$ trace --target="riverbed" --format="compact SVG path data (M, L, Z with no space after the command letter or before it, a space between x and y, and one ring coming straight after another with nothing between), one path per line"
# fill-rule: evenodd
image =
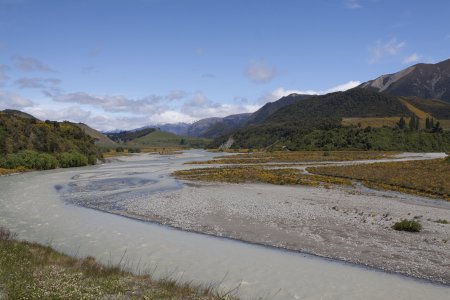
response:
M382 213L373 212L373 218L367 212L365 224L359 214L376 208L369 203L384 201L380 206L396 214L423 213L422 218L450 218L448 205L433 199L415 198L416 203L409 203L406 195L365 191L355 194L347 190L250 184L241 185L192 183L179 181L169 176L173 171L188 167L183 162L195 160L207 160L216 155L203 151L189 151L181 154L165 156L143 154L119 159L112 163L91 167L28 173L0 178L0 225L18 233L19 238L51 245L62 252L77 256L93 256L105 263L118 263L123 256L122 265L137 273L151 273L157 277L169 276L178 280L206 284L214 284L222 291L231 290L242 298L297 299L447 299L450 289L448 285L436 284L395 274L389 269L385 272L364 265L371 265L365 261L353 261L359 264L341 262L364 257L364 248L368 256L379 252L387 261L392 254L399 254L398 269L406 268L402 261L403 249L396 247L390 252L383 248L383 238L372 234L389 225L389 221L381 221ZM449 267L448 244L441 241L448 237L450 224L426 224L425 236L399 232L388 241L402 245L429 238L432 252L428 257L420 243L414 250L423 258L410 260L411 269L416 272L408 275L432 279L448 278ZM420 265L425 261L434 264L438 270L423 277L415 274L427 274ZM379 248L356 241L366 231L367 240L373 239ZM348 235L336 235L333 229L345 223L343 229ZM225 239L220 236L249 241L254 244ZM282 250L255 244L279 247L295 251ZM316 255L295 252L299 250ZM438 236L441 243L433 242ZM210 236L187 231L206 233Z

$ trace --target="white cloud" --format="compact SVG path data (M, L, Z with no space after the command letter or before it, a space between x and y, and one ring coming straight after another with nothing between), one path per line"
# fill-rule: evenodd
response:
M26 108L25 111L30 114L41 120L64 121L79 122L86 123L91 115L91 112L76 106L72 106L67 108L59 109L58 110L39 105L31 108Z
M416 53L414 53L410 55L404 59L402 63L405 64L409 64L414 63L418 61L422 58L422 56Z
M4 91L0 91L0 109L22 109L26 107L30 107L34 105L32 101L14 93Z
M33 77L35 78L20 78L16 80L15 79L15 83L20 89L33 88L48 88L49 86L53 86L61 84L61 80L54 78L39 78Z
M263 104L268 102L272 102L277 100L285 96L292 94L315 95L320 95L334 92L343 91L353 88L361 84L361 81L351 81L335 86L325 90L291 90L287 89L287 90L282 87L280 87L269 93L260 97L258 102Z
M0 83L1 81L5 81L10 78L6 75L6 71L8 71L10 69L8 65L0 64Z
M169 92L169 94L164 97L170 101L178 100L183 98L187 96L188 93L182 90L173 90Z
M355 9L362 8L362 6L359 2L358 0L345 0L344 3L345 7L351 9Z
M245 76L250 80L256 83L267 83L269 82L276 76L277 72L276 68L272 67L270 67L264 59L259 59L261 60L254 60L250 62L245 71Z
M56 102L75 103L101 108L107 112L124 112L138 114L147 114L156 113L166 109L166 105L163 101L162 97L153 95L140 99L130 99L123 96L112 96L108 95L104 96L91 95L83 92L79 92L63 94L59 93L53 94L47 91L46 95L50 97Z
M335 86L328 89L323 92L318 93L320 94L324 94L341 91L345 91L349 89L353 88L360 85L362 83L359 81L355 81L351 80L351 81Z
M371 53L371 57L369 61L371 63L377 63L382 59L387 56L393 56L397 55L400 51L407 44L404 42L398 42L396 38L392 38L391 40L385 42L381 40L377 41L374 46L373 46L369 48L369 52Z
M36 58L19 56L15 56L14 59L16 62L15 66L20 70L25 71L31 71L50 72L55 72Z

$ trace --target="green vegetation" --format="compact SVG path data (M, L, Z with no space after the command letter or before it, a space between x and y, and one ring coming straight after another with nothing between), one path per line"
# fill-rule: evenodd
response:
M439 219L434 221L435 223L446 224L450 224L450 221L449 221L445 219Z
M130 131L123 131L112 133L107 133L107 136L111 139L116 142L125 143L133 140L147 135L157 130L154 128L145 128L143 129L136 130Z
M82 166L95 163L99 155L93 139L77 126L69 122L57 122L47 121L43 122L29 116L20 114L15 112L11 113L0 112L0 168L11 169L15 169L20 167L39 170L52 169L58 167L65 167Z
M307 169L309 172L326 176L333 176L343 178L362 180L368 186L403 192L437 197L450 200L450 167L447 159L441 159L417 161L400 162L378 163L366 165L336 166L312 167Z
M11 169L16 169L21 167L26 169L43 170L54 169L60 167L64 168L73 167L85 166L89 164L95 164L97 158L94 155L87 157L75 151L52 154L33 151L29 150L21 151L15 154L7 154L6 156L0 157L0 168Z
M118 145L108 137L102 133L92 128L85 124L81 123L74 124L84 131L84 132L95 140L95 144L99 147L114 147Z
M422 229L422 225L416 221L412 220L408 220L404 219L399 222L397 222L391 227L395 230L400 231L417 232L420 232Z
M202 138L184 137L180 136L170 133L158 130L156 130L146 135L135 139L134 139L128 143L128 145L138 147L171 147L194 148L203 148L210 140Z
M418 151L422 152L443 151L450 151L450 132L441 132L433 133L422 131L410 131L406 129L382 128L377 128L337 127L324 130L318 129L310 131L305 131L296 127L286 127L284 128L250 128L243 132L238 131L234 136L236 140L232 147L235 148L264 148L270 145L269 149L280 149L284 148L292 151L307 150L363 150L386 151ZM218 147L222 144L223 140L216 140L208 146L213 147Z
M7 230L0 228L0 291L5 299L196 299L200 300L207 299L230 299L232 298L213 294L211 288L194 287L187 284L181 284L169 279L163 280L154 280L149 276L137 276L123 271L117 266L105 266L96 262L94 258L76 259L61 254L48 247L14 240L15 235Z
M206 181L212 181L236 183L267 183L279 185L307 185L314 186L326 184L351 185L351 181L345 179L335 178L317 175L310 175L302 174L299 170L286 168L282 169L266 169L262 167L250 166L243 167L204 168L177 171L172 174L179 179Z
M450 103L439 100L426 99L415 97L410 97L406 99L408 102L417 108L430 114L437 119L443 119L450 120Z
M403 98L384 94L373 91L356 88L345 92L339 92L297 101L276 111L260 124L250 125L236 131L233 135L234 143L232 148L258 148L298 150L369 150L392 151L444 151L450 149L450 132L442 132L442 125L431 128L425 129L426 118L433 118L431 114L418 109ZM422 107L442 117L446 117L450 108L449 104L433 101L423 100ZM228 139L228 135L214 140L208 147L219 147ZM369 127L373 123L377 128Z
M245 164L268 163L299 163L310 162L333 161L349 161L356 160L379 159L389 157L398 153L392 152L366 151L272 151L270 152L263 152L245 153L227 156L222 156L213 160L205 161L193 162L189 164Z

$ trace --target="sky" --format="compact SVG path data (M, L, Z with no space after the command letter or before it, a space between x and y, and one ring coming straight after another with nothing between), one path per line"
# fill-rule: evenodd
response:
M159 0L80 0L76 1L56 0L0 0L0 110L8 108L26 111L43 120L66 120L85 123L99 130L130 129L165 123L191 122L208 117L220 117L240 113L253 112L266 103L292 93L322 94L351 88L381 75L396 72L417 63L434 63L450 58L450 1L376 0Z

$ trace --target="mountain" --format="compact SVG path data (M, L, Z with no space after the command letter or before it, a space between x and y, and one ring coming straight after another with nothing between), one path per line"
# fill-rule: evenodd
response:
M157 129L145 135L131 140L127 142L127 145L141 146L148 147L183 147L202 148L211 141L203 138L192 137L188 137L176 135L172 133L166 132Z
M208 118L202 119L193 123L188 127L187 136L196 137L200 137L212 126L222 121L222 118L216 117L210 117L212 118Z
M356 131L370 130L374 127L395 127L402 116L407 124L414 117L418 124L420 129L425 128L426 118L431 118L442 123L449 122L450 104L443 101L401 97L380 93L372 89L357 88L342 92L338 92L320 96L311 97L297 101L278 110L271 115L264 121L258 124L250 124L238 130L232 136L235 141L234 148L244 148L265 147L279 143L291 146L292 149L298 149L300 144L306 148L309 142L303 138L314 131L321 131L324 135L314 138L315 145L311 148L320 148L319 144L325 145L332 138L331 130L342 128L360 128ZM343 148L355 138L354 133L350 134L344 129L337 143ZM228 137L222 137L214 140L211 146L218 146L226 141ZM371 147L365 144L360 147ZM388 134L386 128L384 135ZM326 132L331 134L328 138ZM391 142L386 142L386 146Z
M210 140L199 138L182 136L160 130L159 128L142 128L128 131L112 132L106 133L109 138L121 145L137 147L186 147L201 148L211 141Z
M151 133L157 130L154 128L140 128L142 129L138 129L126 131L119 131L109 132L105 133L108 138L117 143L126 143L138 138L145 136L150 133Z
M251 115L248 119L246 125L257 124L264 122L267 118L280 109L284 107L295 103L295 102L311 98L314 95L310 95L296 94L294 93L287 96L283 97L276 101L267 103L262 107Z
M18 116L24 118L38 120L38 119L30 114L17 110L10 109L6 109L2 111L0 111L0 113L1 113Z
M35 169L46 169L59 167L79 166L89 164L95 164L98 154L94 139L87 134L76 124L70 122L42 121L28 114L18 111L12 110L0 111L0 167L15 168L19 166Z
M231 115L223 118L219 121L212 124L207 128L202 131L202 137L209 138L215 138L222 135L229 134L234 131L244 126L251 115L251 113L244 113L242 114Z
M450 59L434 64L417 64L396 73L383 75L373 80L371 80L360 85L361 88L370 88L377 91L399 96L412 96L431 99L439 99L450 103Z
M313 96L309 95L291 94L276 101L267 103L254 113L245 113L232 115L221 118L219 117L214 117L202 119L189 125L185 123L159 125L158 127L162 130L182 135L194 137L215 138L229 134L236 130L251 124L258 124L262 122L279 109L300 100L311 98Z
M157 127L162 131L169 132L178 135L186 136L188 133L189 127L191 124L180 122L181 123L167 124L158 125L154 126Z
M102 133L94 129L83 123L78 123L74 125L78 126L81 129L88 135L94 139L97 146L104 147L116 147L117 143L110 139L109 137Z

